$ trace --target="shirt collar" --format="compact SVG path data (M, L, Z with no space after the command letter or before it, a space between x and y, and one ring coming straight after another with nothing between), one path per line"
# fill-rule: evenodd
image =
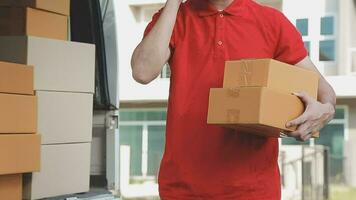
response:
M192 0L193 5L194 7L197 11L199 16L203 17L213 15L219 13L219 12L213 4L208 1L210 0ZM239 15L242 9L246 4L246 3L251 0L234 0L230 5L222 11L230 15Z

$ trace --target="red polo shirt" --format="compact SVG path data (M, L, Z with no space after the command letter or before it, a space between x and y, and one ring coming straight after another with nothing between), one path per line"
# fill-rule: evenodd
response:
M276 200L280 199L280 177L278 165L278 140L274 138L266 138L239 132L226 128L207 124L207 116L209 89L222 87L225 61L247 58L273 58L291 64L295 64L307 56L300 34L284 15L274 9L263 6L251 0L236 0L223 11L219 11L206 0L189 0L180 6L170 45L172 53L169 62L172 71L169 93L165 152L162 160L158 179L160 195L163 200ZM144 34L147 35L159 17L161 11L155 14Z

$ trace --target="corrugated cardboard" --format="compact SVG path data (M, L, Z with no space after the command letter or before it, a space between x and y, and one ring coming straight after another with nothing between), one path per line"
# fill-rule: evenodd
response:
M68 40L68 18L65 16L36 9L31 8L15 7L0 7L0 35L11 36L28 35L55 39L64 40Z
M0 93L0 133L10 134L19 133L37 133L37 100L36 96L24 95L19 95Z
M0 37L0 60L25 64L34 65L35 81L34 86L36 90L61 91L78 92L94 93L95 51L95 45L89 44L63 41L34 37L21 37L12 36L8 37Z
M33 84L33 67L31 66L22 65L13 63L3 62L0 61L0 93L24 94L33 95L34 91Z
M253 59L249 60L229 61L225 63L224 79L223 88L230 88L250 86L254 86L267 87L271 89L274 89L288 93L304 91L316 99L317 97L319 75L314 72L290 65L271 59Z
M0 199L5 200L21 200L22 198L22 174L14 174L10 175L1 175L0 178Z
M39 134L13 134L9 135L0 135L0 175L8 174L21 173L31 172L40 170L40 141L41 139Z
M36 92L38 99L38 130L42 135L42 144L74 143L79 142L91 142L92 136L93 97L93 94L79 93L51 92L42 91L38 91Z
M0 6L11 6L26 7L30 7L45 10L64 15L69 16L70 12L70 1L68 0L1 0L0 2Z
M280 131L286 131L286 132L295 130L295 127L289 129L285 127L286 123L302 114L304 110L304 106L299 98L291 94L284 93L264 87L243 87L232 89L216 88L210 89L208 117L208 124L223 125L223 126L235 128L242 131L266 136L275 137L280 137Z
M45 145L42 145L41 152L42 152L41 161L41 171L27 175L24 178L24 199L39 199L49 197L83 192L87 192L89 189L90 167L90 143L80 143L78 144Z

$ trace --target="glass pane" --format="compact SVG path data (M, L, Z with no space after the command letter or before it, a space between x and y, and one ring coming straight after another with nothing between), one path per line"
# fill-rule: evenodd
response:
M344 160L344 156L343 152L344 144L344 125L342 124L329 124L321 130L321 137L315 140L315 143L320 145L324 145L330 148L330 172L331 180L335 183L340 183L344 181L344 164L343 166Z
M323 40L325 41L320 41L319 54L319 60L322 61L334 61L335 59L335 41L333 40Z
M120 111L120 120L123 121L165 121L166 119L166 111Z
M162 69L160 77L163 78L170 78L171 74L171 72L169 64L168 63L164 65Z
M144 112L140 112L124 111L120 111L120 112L119 116L121 121L143 121L145 119Z
M335 112L334 120L335 119L345 119L345 109L341 108L337 108Z
M147 116L145 117L147 117L146 120L151 121L165 121L166 119L166 112L164 111L151 111L149 112L146 113Z
M169 65L167 63L166 68L166 72L165 76L166 78L170 78L171 76L171 70Z
M158 172L161 160L163 155L165 143L165 126L149 126L148 129L148 175L154 176L158 176Z
M307 36L308 34L308 19L297 19L296 22L296 26L298 30L299 30L302 35L303 36Z
M306 141L307 142L302 142L298 141L294 138L290 137L291 138L282 138L282 145L308 145L310 144L310 140Z
M121 126L119 127L120 139L120 145L129 145L130 147L130 175L133 176L142 176L142 172L141 168L142 164L142 131L143 127L141 126Z
M308 55L310 55L310 42L308 41L304 41L304 45L308 52Z
M322 17L321 20L321 35L333 35L334 33L334 17L328 16L330 17Z

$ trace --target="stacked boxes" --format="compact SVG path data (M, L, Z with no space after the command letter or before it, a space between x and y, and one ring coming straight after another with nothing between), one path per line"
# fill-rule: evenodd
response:
M40 135L36 134L37 130L37 99L33 91L33 67L17 64L4 62L0 62L0 137L0 195L1 199L14 200L18 200L22 199L22 173L34 172L40 170L40 146L41 142Z
M51 13L44 11L27 7L0 7L0 13L2 13L0 17L0 35L29 35L41 37L47 37L64 40L67 40L68 30L68 21L67 17L62 15Z
M0 4L4 10L21 12L19 23L27 28L20 31L4 30L0 31L0 60L30 65L34 66L34 87L38 100L37 110L38 114L37 127L42 136L41 155L41 172L23 175L24 186L23 191L24 199L38 199L89 191L91 134L92 128L92 119L95 64L95 45L66 41L68 32L67 23L69 12L69 0L2 0ZM2 24L0 18L0 26L4 25L4 29L9 29L11 25ZM52 25L47 27L42 24L47 23ZM10 16L5 14L0 17Z
M276 61L272 59L257 59L253 60L228 61L225 65L224 79L223 88L214 88L210 89L208 119L208 124L212 124L221 125L249 133L272 137L279 137L281 132L287 132L294 131L297 127L286 128L285 124L289 121L301 115L304 111L304 106L300 99L291 93L304 91L314 98L317 98L318 83L319 77L317 73ZM318 137L318 132L312 136Z

